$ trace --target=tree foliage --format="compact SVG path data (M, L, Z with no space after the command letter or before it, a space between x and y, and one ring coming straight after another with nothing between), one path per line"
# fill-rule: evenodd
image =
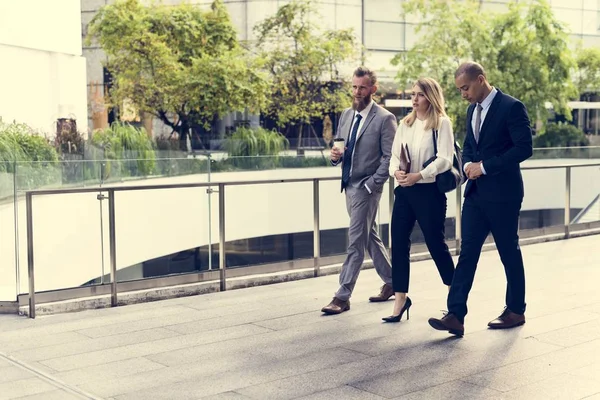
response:
M238 43L236 33L222 0L214 0L208 12L190 4L144 6L137 0L120 0L103 7L90 23L88 41L95 37L108 56L108 67L114 78L114 87L111 92L111 98L115 105L126 100L131 101L139 112L147 112L157 117L182 135L187 135L189 129L197 133L209 127L214 118L231 111L248 109L255 112L265 107L267 102L267 81L256 67L254 59L249 58Z
M561 122L559 123L550 123L546 125L544 134L536 136L534 140L534 146L537 148L562 147L583 146L589 146L589 141L584 132L580 129L570 124Z
M276 14L266 19L255 27L257 38L257 47L265 69L269 72L272 82L270 97L272 101L266 112L276 120L279 126L310 124L311 118L323 118L326 114L341 111L350 104L349 74L340 70L342 65L357 59L357 44L352 29L319 31L315 23L320 18L314 8L312 1L295 0L279 8Z
M596 48L578 48L576 52L576 60L577 68L575 72L575 82L580 93L596 91L600 91L600 49Z
M428 75L438 80L444 89L449 114L455 119L455 130L458 136L465 135L466 104L454 86L454 72L463 61L472 60L481 63L486 70L491 84L524 102L533 121L538 118L544 122L549 114L545 102L550 102L556 112L569 116L567 102L578 95L570 73L575 65L568 47L568 36L563 25L555 18L547 0L537 0L524 3L510 2L507 12L495 14L481 11L482 2L475 0L409 0L404 3L404 13L418 16L422 22L417 25L416 30L422 33L413 48L396 56L392 62L399 67L397 79L402 87L409 87L420 76Z

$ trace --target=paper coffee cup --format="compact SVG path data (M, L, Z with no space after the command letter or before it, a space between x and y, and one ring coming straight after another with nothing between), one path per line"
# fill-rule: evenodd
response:
M345 143L344 139L342 138L336 138L335 137L333 146L339 149L339 150L343 152L344 151Z

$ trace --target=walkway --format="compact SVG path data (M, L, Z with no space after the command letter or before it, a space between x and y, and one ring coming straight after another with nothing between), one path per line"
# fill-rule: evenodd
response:
M33 320L15 316L0 315L0 399L145 399L367 399L600 399L600 235L523 247L528 281L527 324L511 331L487 331L486 324L503 310L504 274L496 252L484 252L470 300L464 339L456 339L428 327L427 317L440 315L445 305L445 292L431 260L413 264L411 295L414 303L410 320L395 324L382 324L380 318L391 313L391 303L369 304L366 298L377 291L380 283L373 269L362 272L349 313L328 317L321 316L319 309L328 302L336 286L337 276L333 276L130 306L43 317Z

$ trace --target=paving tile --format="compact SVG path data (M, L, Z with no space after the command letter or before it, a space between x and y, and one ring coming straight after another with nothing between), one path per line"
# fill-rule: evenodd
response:
M199 398L197 399L200 400L248 400L252 399L248 397L233 391L229 391L231 392L224 392L219 394L207 396Z
M505 392L516 389L522 386L530 385L562 374L580 368L594 364L600 356L600 340L599 340L541 355L537 357L514 363L463 378L467 382Z
M241 326L232 327L196 335L178 336L174 337L102 350L95 351L50 359L40 363L58 371L65 371L139 357L168 352L174 352L180 349L185 353L187 347L199 343L208 344L270 331L265 328L249 325Z
M41 361L73 355L125 346L131 344L136 344L157 341L162 339L180 336L178 333L164 328L157 328L141 331L121 334L93 339L87 339L74 342L47 346L33 349L28 349L14 352L10 355L18 359L28 361Z
M100 379L109 380L118 377L122 377L145 372L164 369L165 366L151 361L144 358L132 358L134 359L121 360L116 362L93 366L54 374L54 376L64 382L80 385L85 382Z
M318 392L308 396L297 398L300 400L336 400L340 399L349 400L382 400L386 398L379 396L372 393L366 392L358 389L351 386L344 385L339 387L320 392Z
M511 400L518 400L522 399L535 400L557 400L582 399L600 392L600 381L580 377L568 374L562 374L545 380L509 391L502 394L502 399Z
M14 365L0 367L0 384L13 381L24 379L28 378L32 376L30 372L24 369Z
M22 379L8 382L0 383L0 399L10 399L55 391L56 387L41 379L36 377Z
M45 392L23 397L18 397L17 400L81 400L85 398L80 395L60 389L52 391Z
M458 380L446 383L410 393L396 398L399 400L424 400L437 399L452 400L475 399L498 399L501 392L472 384Z
M242 369L213 375L203 374L192 379L180 381L175 385L163 385L122 394L115 397L119 400L139 399L144 398L150 399L159 398L195 399L199 397L230 391L234 391L245 394L237 389L300 374L304 372L318 370L322 368L330 368L350 362L365 356L344 349L332 349L334 350L320 352L281 362L275 362L268 360L264 360L263 364L247 365Z
M536 335L533 337L537 340L566 347L574 346L583 343L598 339L600 339L600 314L596 319L586 322L551 331L546 333Z

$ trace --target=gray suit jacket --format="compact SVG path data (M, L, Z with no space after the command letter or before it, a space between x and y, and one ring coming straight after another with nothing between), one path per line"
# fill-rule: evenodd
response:
M391 113L378 105L374 104L364 122L355 144L352 162L350 185L356 187L362 187L366 184L371 191L382 192L383 186L388 179L391 150L397 127L396 117ZM344 138L347 145L354 116L354 111L351 107L342 112L335 136ZM341 164L345 161L342 157Z

